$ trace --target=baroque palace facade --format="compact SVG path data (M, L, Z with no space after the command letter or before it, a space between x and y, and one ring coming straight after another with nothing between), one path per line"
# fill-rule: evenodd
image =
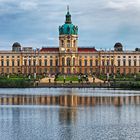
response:
M116 43L113 50L109 51L97 50L95 48L87 47L78 47L78 27L72 24L71 17L69 10L66 15L66 19L65 24L59 27L59 47L53 48L55 47L49 47L33 50L33 47L23 47L18 43L14 43L11 51L0 51L0 74L20 74L18 73L26 74L34 74L32 73L44 74L42 73L48 74L63 73L68 74L72 73L73 74L79 73L90 74L102 74L100 73L107 74L107 73L114 74L119 73L124 74L128 74L128 73L132 74L140 72L140 52L139 48L134 51L123 51L123 47L121 43Z

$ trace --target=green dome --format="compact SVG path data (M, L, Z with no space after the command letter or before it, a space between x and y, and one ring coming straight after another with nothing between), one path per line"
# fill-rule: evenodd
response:
M65 24L59 27L59 34L62 35L77 35L78 33L78 27L73 25L74 24Z
M77 35L78 33L78 26L73 25L71 21L71 16L69 12L69 10L66 15L66 20L64 25L60 26L59 27L59 35Z

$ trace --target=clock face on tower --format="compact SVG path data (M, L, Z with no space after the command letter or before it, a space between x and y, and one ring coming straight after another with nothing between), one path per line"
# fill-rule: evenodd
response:
M61 51L65 51L65 48L61 48Z

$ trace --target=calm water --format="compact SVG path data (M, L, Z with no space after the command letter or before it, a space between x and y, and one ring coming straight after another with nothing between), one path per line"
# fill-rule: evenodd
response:
M0 89L0 140L95 140L140 140L140 91L106 90L108 89L47 89L44 88L40 89Z

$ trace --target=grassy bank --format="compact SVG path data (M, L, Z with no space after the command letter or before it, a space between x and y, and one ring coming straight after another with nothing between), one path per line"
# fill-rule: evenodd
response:
M140 81L137 81L133 82L135 81L130 82L124 81L119 82L115 81L117 82L111 82L111 85L109 86L113 87L127 89L140 89Z
M0 87L3 88L22 88L29 87L33 86L33 82L26 79L18 78L1 78L0 81Z

